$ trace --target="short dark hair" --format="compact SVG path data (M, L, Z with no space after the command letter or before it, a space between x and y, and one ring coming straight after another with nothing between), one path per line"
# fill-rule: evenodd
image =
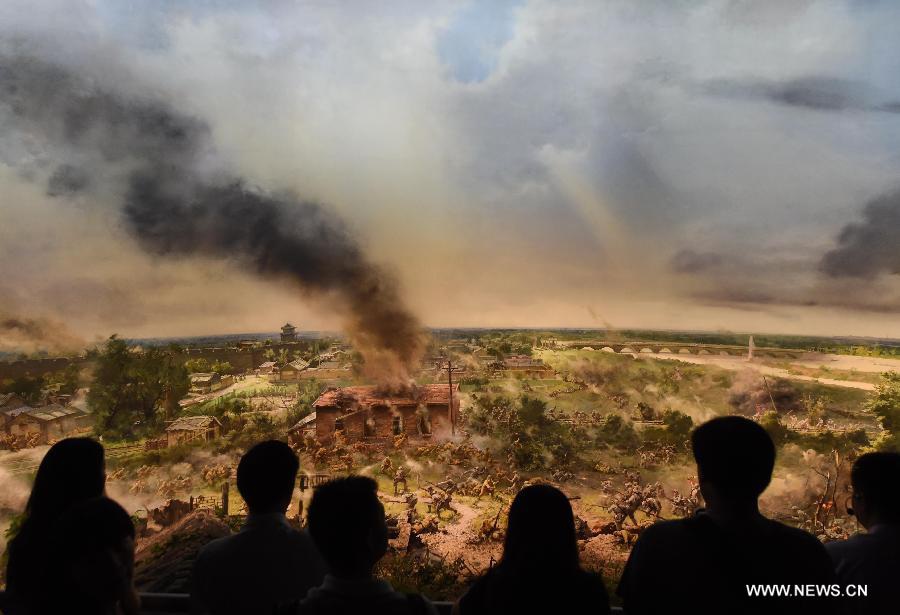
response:
M900 453L886 452L875 452L862 455L854 463L851 470L851 483L855 492L859 493L868 505L887 521L893 523L900 523L900 492L896 489L897 481L900 476Z
M292 496L300 461L294 451L284 441L268 440L253 446L240 460L237 471L237 487L251 512L271 512Z
M378 485L373 479L361 476L349 476L324 483L315 489L308 511L307 521L309 533L329 567L337 574L351 572L361 565L373 565L383 553L373 553L369 540L374 532L386 532L383 507L377 495Z
M715 486L718 492L726 498L743 499L758 498L770 482L774 467L776 451L773 441L763 427L751 420L737 415L714 418L695 429L691 437L692 450L702 480Z

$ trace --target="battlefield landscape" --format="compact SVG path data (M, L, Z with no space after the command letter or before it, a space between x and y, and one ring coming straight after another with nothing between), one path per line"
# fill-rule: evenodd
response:
M541 482L558 486L572 501L583 562L614 586L636 537L653 521L689 516L703 506L687 442L692 427L715 416L738 413L761 423L779 446L776 474L761 503L768 515L816 534L823 541L845 538L858 530L846 513L850 464L861 451L896 446L896 400L900 390L900 344L801 338L649 331L563 330L432 330L419 368L405 382L372 379L363 356L341 337L302 332L287 323L279 335L197 340L123 340L113 337L77 357L13 359L3 362L3 411L7 422L0 459L4 528L14 527L41 456L53 441L72 434L100 438L107 451L107 491L133 514L139 529L136 575L139 590L158 592L187 592L191 560L206 541L238 529L247 513L233 482L237 459L253 443L272 438L288 441L302 459L298 488L287 515L300 526L313 487L331 477L356 473L376 478L391 527L391 551L380 572L397 586L424 591L437 599L451 600L501 556L506 508L520 487Z
M248 512L235 483L238 461L255 443L275 439L289 444L301 461L287 518L302 528L314 489L334 477L359 474L375 478L390 530L390 549L376 571L399 590L454 601L501 556L510 502L523 486L546 482L562 491L574 509L581 563L602 575L611 596L637 538L656 521L688 517L704 506L689 443L692 430L715 416L740 415L761 424L778 447L774 477L760 500L764 514L830 542L861 531L847 511L850 467L866 451L900 451L900 37L900 2L838 2L454 0L373 2L239 1L4 0L0 5L0 552L18 534L39 464L54 443L74 435L96 439L106 453L106 493L130 514L137 530L134 583L142 593L187 594L196 553L211 540L240 531Z

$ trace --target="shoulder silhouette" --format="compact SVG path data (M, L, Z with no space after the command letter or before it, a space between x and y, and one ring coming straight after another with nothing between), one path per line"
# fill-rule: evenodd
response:
M39 613L49 615L63 612L135 615L138 611L137 594L133 586L134 547L135 531L131 518L121 506L109 498L101 497L82 502L73 506L51 526L46 554L47 564L40 579L41 593Z
M852 499L848 512L854 515L867 532L846 540L829 543L826 547L834 562L839 579L843 585L866 586L866 598L848 598L845 602L845 612L867 614L894 613L900 606L900 542L900 459L899 453L878 452L861 455L854 463L851 472Z
M602 579L597 575L587 573L580 567L573 512L567 497L560 490L548 485L533 485L520 490L510 506L503 556L497 566L474 584L457 605L457 610L464 615L496 613L550 612L581 613L609 613L608 597Z
M105 461L103 447L95 441L85 438L70 438L59 441L48 450L39 466L25 511L23 522L17 534L11 541L8 548L7 583L7 612L14 614L32 609L42 592L39 583L45 564L48 539L53 524L75 504L101 496L104 492L105 480Z
M311 590L305 599L287 611L300 614L347 615L361 613L381 615L404 615L437 614L429 600L417 595L406 595L394 590L388 582L374 578L373 569L386 552L388 544L388 534L384 508L379 499L375 481L366 477L352 476L331 481L320 486L315 490L308 512L309 531L330 570L321 586Z
M290 525L284 516L293 496L299 465L298 457L286 443L272 440L257 444L242 457L237 470L237 487L247 505L249 514L243 528L238 534L213 541L202 550L195 563L192 578L192 601L195 612L206 612L214 614L269 613L278 603L303 597L311 587L318 585L324 577L324 564L307 533Z
M825 549L815 537L766 518L759 512L758 499L770 482L776 455L775 446L765 430L752 420L737 416L715 418L699 427L692 434L691 441L701 492L708 508L688 519L657 523L643 532L631 553L618 588L627 612L636 614L668 612L717 613L831 613L837 608L836 600L824 598L754 596L748 586L767 584L831 585L836 580Z

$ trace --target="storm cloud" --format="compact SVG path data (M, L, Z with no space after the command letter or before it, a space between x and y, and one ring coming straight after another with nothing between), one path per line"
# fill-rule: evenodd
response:
M810 76L779 81L753 80L732 80L722 79L705 82L701 86L701 90L707 94L714 96L763 99L776 104L827 112L855 111L900 113L900 101L890 100L881 100L863 83L829 76Z
M878 197L867 203L862 210L862 221L846 224L837 237L837 247L825 254L820 263L821 270L829 276L837 278L841 277L872 278L880 274L900 274L900 190L896 190Z

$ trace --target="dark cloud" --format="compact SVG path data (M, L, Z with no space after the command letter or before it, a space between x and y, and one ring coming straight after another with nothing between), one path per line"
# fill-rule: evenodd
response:
M302 291L328 298L346 321L349 333L363 350L386 353L402 365L410 365L422 350L421 328L415 316L405 307L396 280L371 262L341 220L326 207L288 195L274 195L251 186L221 168L216 159L209 129L202 121L177 112L158 100L113 91L66 69L32 57L0 56L0 106L5 106L20 127L43 138L49 146L99 160L95 167L61 165L50 178L48 193L68 195L96 182L118 183L107 190L122 194L121 211L124 224L145 250L160 255L199 255L229 260L262 277L280 279L297 286ZM110 179L109 168L124 168L118 177Z
M83 191L88 187L89 181L89 176L83 169L69 164L63 164L58 166L48 180L47 187L47 194L50 196L69 196L74 195Z
M849 80L823 76L811 76L781 81L719 79L707 81L701 85L701 90L710 95L734 98L759 98L778 104L820 111L873 111L891 113L900 113L900 101L878 101L870 88L863 84Z
M846 225L839 234L837 238L838 247L826 253L820 263L820 269L827 275L833 277L845 277L872 278L881 273L900 274L900 189L881 196L867 203L862 211L863 221Z
M723 264L724 260L723 255L713 252L698 252L691 249L682 249L672 256L669 262L670 267L674 272L690 274L704 272L718 267Z

